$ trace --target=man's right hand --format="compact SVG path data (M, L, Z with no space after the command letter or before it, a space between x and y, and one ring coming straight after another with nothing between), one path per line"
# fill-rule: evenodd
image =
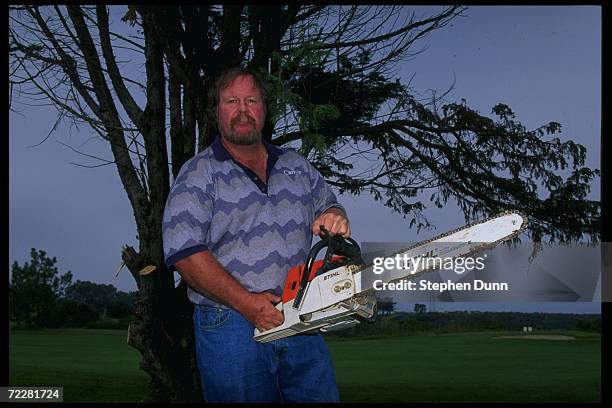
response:
M277 309L274 305L282 299L278 296L268 292L263 292L261 293L250 293L244 303L238 311L260 331L263 331L271 329L280 325L284 322L284 316L281 311Z

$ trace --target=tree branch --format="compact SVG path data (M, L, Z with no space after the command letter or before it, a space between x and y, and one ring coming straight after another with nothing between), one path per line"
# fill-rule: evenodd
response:
M137 104L129 91L123 82L122 77L116 62L111 43L108 22L108 16L106 6L97 4L96 9L102 51L114 89L120 101L128 115L137 127L142 127L142 120L143 112Z

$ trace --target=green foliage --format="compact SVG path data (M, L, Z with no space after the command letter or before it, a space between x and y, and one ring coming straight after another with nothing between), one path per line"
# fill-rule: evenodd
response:
M576 329L589 332L594 332L601 333L601 318L589 317L583 317L576 319Z
M69 271L61 275L56 266L57 261L55 257L49 258L44 250L38 250L31 248L31 262L25 262L22 267L16 262L12 265L11 274L11 285L10 310L9 315L11 320L15 321L19 324L27 326L44 326L50 309L59 298L63 295L66 288L71 282L73 274Z
M381 314L382 315L389 314L393 312L395 308L396 302L394 302L392 297L386 297L384 298L377 298L377 313Z
M118 290L112 285L108 284L100 284L87 281L78 281L66 288L65 295L66 299L71 300L77 303L84 304L88 306L98 314L103 317L119 318L131 315L135 312L135 305L137 298L137 292L126 293Z
M38 327L58 328L71 327L75 328L84 326L99 319L99 314L87 305L62 298L49 305L47 309L41 314L41 318Z
M314 147L319 155L323 157L326 149L332 150L344 141L338 136L344 136L347 130L365 127L374 119L382 104L390 99L399 97L405 89L399 82L390 80L378 72L362 71L368 60L359 60L357 65L344 56L340 56L336 71L320 65L303 65L294 76L287 81L287 87L293 90L296 109L300 119L299 127L303 134L302 141L302 150L305 155Z
M601 316L595 315L582 315L547 313L493 312L428 312L421 310L424 305L416 304L414 313L407 313L403 312L384 315L379 315L374 321L362 323L345 330L327 333L326 336L346 338L351 337L364 337L394 335L408 335L425 332L443 333L498 330L519 331L525 326L532 326L536 330L578 330L596 332L601 332ZM420 311L416 311L418 305Z
M12 276L9 293L9 319L19 327L46 327L50 328L73 327L84 327L106 317L115 321L121 320L120 326L124 327L124 320L129 319L134 315L137 296L137 292L124 293L109 284L98 284L91 282L78 280L72 284L72 273L69 271L61 275L56 267L57 259L48 257L45 251L31 249L31 261L21 266L16 262L12 265Z
M110 318L119 319L123 319L131 317L135 314L136 310L136 303L138 299L138 292L135 291L127 293L122 291L117 291L115 296L110 303L107 308L107 316Z
M116 296L117 290L115 287L109 284L98 284L91 282L78 280L66 289L66 299L74 301L77 303L86 304L102 315L106 315L106 309L112 299Z
M427 308L428 307L424 304L420 304L416 303L414 307L414 312L418 314L421 314L426 312Z

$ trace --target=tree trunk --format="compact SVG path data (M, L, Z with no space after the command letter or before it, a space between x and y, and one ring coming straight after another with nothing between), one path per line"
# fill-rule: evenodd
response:
M139 129L145 142L146 156L146 181L147 195L133 205L140 245L138 254L133 248L126 247L121 257L138 283L140 294L136 310L137 320L130 325L128 332L128 343L142 353L141 368L151 376L151 391L145 400L158 402L201 401L200 381L198 377L193 338L193 307L186 295L186 286L182 284L175 288L173 274L165 265L162 234L162 222L164 206L169 189L169 181L166 136L166 103L163 43L155 26L155 13L160 10L144 6L137 6L141 15L145 40L147 105L143 112L143 120ZM172 73L169 84L172 119L180 123L180 86ZM185 135L176 123L171 123L176 133L175 138Z
M129 325L127 342L142 354L140 368L151 376L151 385L149 393L143 401L150 402L154 401L191 402L201 401L200 381L195 358L192 311L193 307L186 294L186 287L184 283L179 284L168 297L162 299L156 286L160 279L156 279L156 274L170 273L164 265L149 263L150 256L145 256L126 246L123 250L122 259L139 284L139 298L136 309L136 320Z

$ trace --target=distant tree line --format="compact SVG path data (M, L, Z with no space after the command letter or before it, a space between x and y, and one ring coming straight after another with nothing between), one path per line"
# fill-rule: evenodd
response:
M99 284L87 281L72 282L72 273L69 271L61 275L56 265L58 259L49 257L45 251L32 248L30 261L20 265L14 261L11 270L11 281L9 285L9 319L16 327L33 328L87 327L94 328L127 328L130 319L134 316L138 292L123 292L108 284Z
M594 332L601 332L601 315L595 315L552 313L495 312L470 312L466 311L448 312L425 312L422 307L415 307L415 313L395 313L380 315L372 322L363 323L346 330L328 333L327 336L338 337L356 337L378 335L407 335L415 333L430 332L438 333L453 332L486 331L521 331L524 326L532 326L534 331L545 330L576 330Z

